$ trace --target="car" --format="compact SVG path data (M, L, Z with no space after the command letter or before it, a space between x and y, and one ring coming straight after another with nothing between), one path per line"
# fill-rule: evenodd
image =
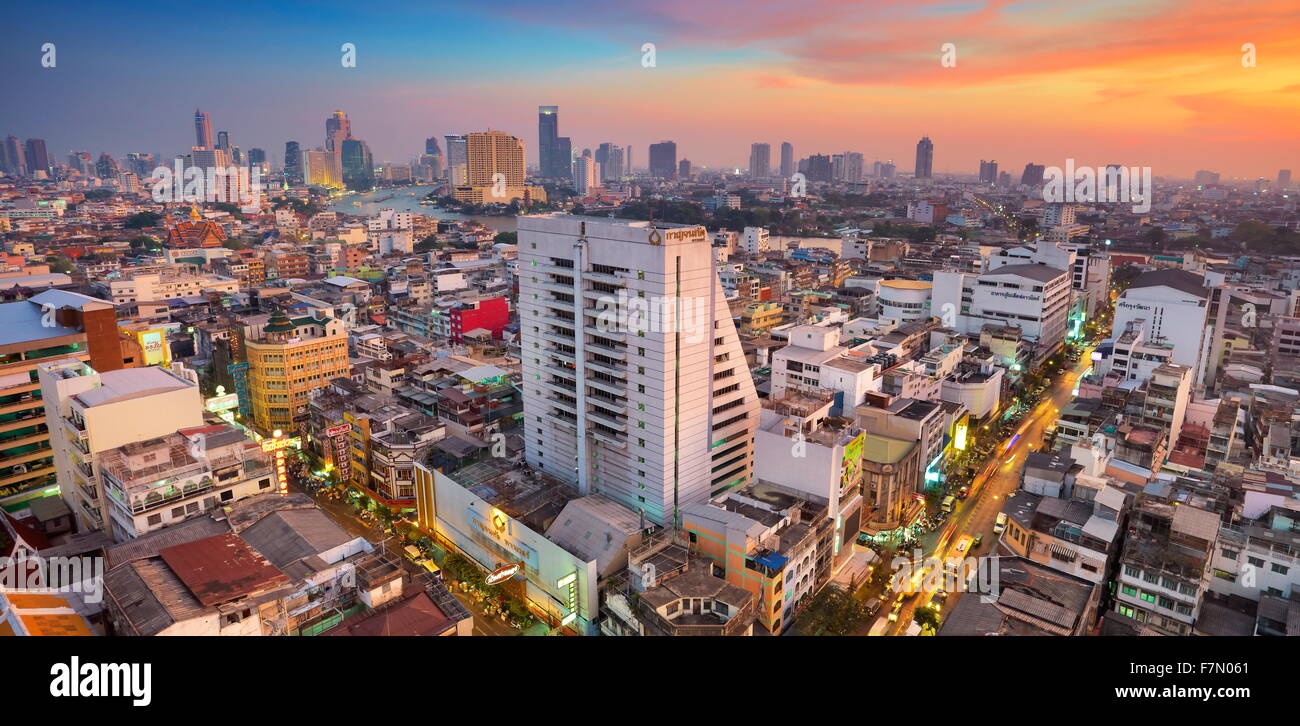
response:
M1008 518L1005 512L999 512L997 516L995 524L993 528L994 533L1001 534L1006 528Z
M866 605L866 611L869 616L874 616L878 611L881 605L881 600L878 598L872 598Z
M963 486L958 492L956 496L960 500L965 500L969 495L970 491L968 486Z
M973 539L971 547L972 549L980 547L982 543L983 535L981 534L976 534Z
M895 622L899 619L901 610L903 605L902 601L896 601L890 613L888 614L887 619L890 622Z

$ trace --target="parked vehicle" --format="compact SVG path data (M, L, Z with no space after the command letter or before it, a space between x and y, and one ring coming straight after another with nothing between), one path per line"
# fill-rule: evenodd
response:
M1001 534L1006 528L1008 519L1005 512L1000 512L997 517L993 530L995 534Z

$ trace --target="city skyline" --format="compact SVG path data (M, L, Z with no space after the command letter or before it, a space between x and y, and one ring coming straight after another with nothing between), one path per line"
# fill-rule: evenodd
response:
M1228 178L1250 179L1296 165L1300 144L1290 132L1300 119L1300 86L1288 75L1300 45L1283 34L1300 13L1279 3L1249 3L1251 12L1220 10L1207 3L1161 4L1137 11L1104 5L1061 12L1057 4L965 6L818 6L789 19L773 8L736 13L724 6L612 12L579 0L546 15L508 2L477 16L468 5L454 4L431 11L399 4L389 16L348 29L346 6L330 6L308 18L285 8L230 15L186 32L183 49L147 6L109 14L75 4L38 14L24 9L14 14L20 35L57 44L58 67L42 68L35 45L0 49L17 97L32 100L0 109L0 132L44 140L57 160L71 151L180 153L192 146L193 130L180 120L201 107L238 147L278 150L290 139L314 148L321 116L345 110L378 159L402 162L417 154L428 135L499 129L526 139L529 165L537 164L536 106L559 105L575 150L607 142L632 145L639 160L653 142L672 138L694 167L746 168L750 144L792 142L800 157L852 148L871 160L908 159L923 133L936 141L935 174L975 174L980 159L998 158L1009 168L1031 163L1150 165L1158 176L1188 178L1198 169L1215 169ZM464 28L475 43L449 35L431 44L411 31L430 21ZM72 31L90 22L123 49L112 53ZM308 40L285 41L271 31L282 22L297 22ZM138 73L147 56L188 58L187 62ZM95 107L96 125L75 114L50 117L49 108ZM342 68L340 46L348 41L357 47L357 68ZM941 66L941 44L955 44L956 67ZM1257 66L1241 65L1245 41L1257 48ZM642 67L644 42L655 42L655 67ZM485 41L477 31L496 31ZM477 47L472 61L462 51Z

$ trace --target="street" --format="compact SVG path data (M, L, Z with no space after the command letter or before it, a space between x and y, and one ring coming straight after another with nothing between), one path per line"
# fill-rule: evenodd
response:
M971 493L964 502L959 502L948 525L937 532L922 538L926 558L937 554L941 560L949 554L949 548L963 535L983 535L982 544L971 556L996 555L998 536L991 530L1006 498L1019 487L1021 476L1028 454L1041 448L1044 434L1053 426L1061 408L1073 399L1073 391L1078 379L1091 365L1090 355L1093 347L1082 349L1080 360L1055 380L1038 405L1025 419L1008 440L1015 443L1008 448L1005 443L994 449L994 456L971 484ZM905 632L917 608L929 604L932 593L922 591L905 601L897 622L890 625L883 634L896 635ZM883 601L877 617L887 617L895 596ZM962 594L955 592L950 594L942 610L950 611Z

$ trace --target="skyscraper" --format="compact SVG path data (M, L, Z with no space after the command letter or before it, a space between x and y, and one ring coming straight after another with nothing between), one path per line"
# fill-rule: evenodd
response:
M780 175L788 180L796 171L793 147L790 142L783 142L781 146L780 169Z
M554 141L552 149L552 162L555 168L553 170L556 178L571 179L572 144L570 137L557 137Z
M815 154L807 158L807 164L805 172L808 181L831 182L833 178L833 168L831 156L825 155Z
M856 152L845 152L843 155L841 180L848 182L859 182L863 181L865 174L865 164L863 154Z
M917 144L914 171L914 177L920 179L927 179L932 178L933 152L933 144L929 137L925 135Z
M692 166L689 159L682 159L678 165L677 178L684 180L689 180L692 176Z
M626 168L625 148L608 143L601 144L600 149L604 151L604 162L601 161L600 151L597 155L597 162L601 165L601 181L620 181L630 170Z
M672 179L677 171L677 151L675 141L663 141L649 146L649 171L651 177L663 179Z
M284 163L284 175L289 183L294 184L299 184L303 182L302 160L299 142L294 141L288 141L285 146Z
M96 165L96 176L101 179L106 180L116 180L120 170L116 159L107 153L101 153Z
M1278 172L1277 183L1278 190L1285 190L1289 188L1291 183L1291 169L1283 169Z
M195 116L196 147L206 149L214 148L214 140L212 127L209 115L196 109Z
M222 131L217 133L216 140L216 148L227 150L230 150L229 131Z
M980 165L979 176L980 182L990 184L996 184L998 173L998 165L996 160L990 161L981 160Z
M527 463L572 484L584 495L599 493L667 527L677 524L681 508L751 482L753 461L752 442L758 418L758 400L714 263L709 235L702 226L672 225L549 214L518 217L519 269L543 271L520 275L520 320L541 322L521 326L525 386L524 419Z
M25 147L15 135L9 135L5 141L6 166L4 171L13 176L26 176L27 170Z
M267 155L264 149L255 147L249 149L247 156L248 162L250 166L253 166L266 163L267 159Z
M450 134L443 137L446 143L446 166L448 183L454 186L467 184L467 160L466 137L462 135L454 135Z
M50 168L50 164L46 148L45 141L41 139L30 138L25 141L25 159L27 166L27 171L29 175L34 175L38 171L49 173Z
M500 131L472 132L466 136L467 170L467 184L474 186L491 186L495 183L494 174L503 174L507 188L522 186L525 180L525 147L522 140Z
M753 143L751 146L751 151L749 159L749 177L756 179L766 179L770 174L770 153L771 149L770 144L764 143Z
M1044 179L1045 165L1039 165L1031 163L1027 163L1023 172L1020 183L1023 185L1032 186L1042 185Z
M589 194L594 188L600 186L600 175L602 166L591 154L589 150L574 160L572 173L574 181L574 188L577 193L583 195Z
M434 155L441 156L442 153L438 143L437 137L427 137L425 143L425 155Z
M365 191L374 187L374 168L372 156L367 144L362 140L351 138L343 139L341 154L343 183L349 189L359 191Z
M558 162L555 145L558 137L558 106L538 106L538 141L539 163L540 172L543 177L552 178L563 176L563 173L557 170ZM567 164L568 160L564 158L563 163Z
M341 153L343 140L351 137L351 130L350 121L344 112L336 110L326 120L326 129L325 150L334 153Z

